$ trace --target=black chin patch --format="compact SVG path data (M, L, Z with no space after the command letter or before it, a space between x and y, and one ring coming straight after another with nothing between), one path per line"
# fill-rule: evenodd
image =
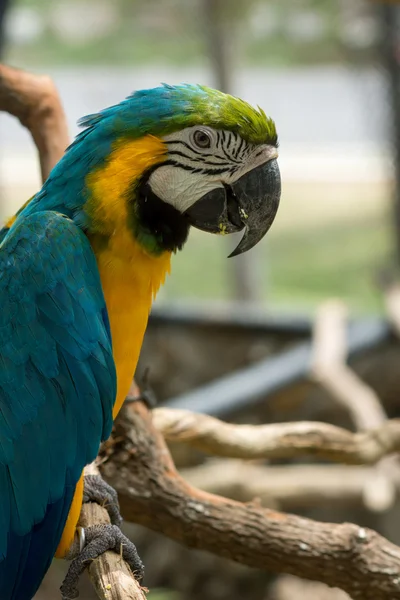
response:
M152 190L148 182L150 171L143 176L139 185L133 192L135 197L136 209L136 215L140 227L150 233L156 241L160 251L168 251L173 252L177 250L181 250L189 235L190 224L187 218L171 205L161 200Z

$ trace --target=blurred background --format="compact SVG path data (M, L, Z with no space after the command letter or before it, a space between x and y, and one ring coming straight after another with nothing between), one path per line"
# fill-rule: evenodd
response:
M202 83L228 91L262 107L276 122L280 140L280 162L283 184L281 207L272 230L258 247L239 259L225 260L235 242L193 231L185 250L173 259L173 273L160 294L140 364L152 366L155 390L162 401L178 397L178 405L187 406L187 392L261 359L275 358L309 342L314 311L321 301L331 296L342 298L361 322L354 344L354 366L379 393L391 417L399 414L398 347L379 318L384 309L382 295L376 284L377 270L400 265L400 80L399 7L392 3L355 0L0 0L0 59L16 67L49 74L58 86L73 137L77 132L77 118L118 102L135 89L185 81ZM133 536L147 561L151 587L150 599L183 600L237 598L279 600L346 598L340 592L333 596L322 587L313 592L290 579L283 582L209 556L190 553L170 542L136 529ZM263 388L246 412L242 406L213 412L225 418L258 422L315 417L351 427L347 418L313 387L305 384L306 367L304 363L295 388ZM8 115L0 114L0 218L10 215L41 186L35 148L28 133ZM332 520L351 519L368 524L396 539L392 512L372 515L364 506L289 507L312 516ZM54 586L61 576L56 568L37 599L57 598ZM83 584L82 598L92 599L90 587ZM183 465L204 460L179 456ZM283 373L289 373L283 360Z
M112 0L0 0L8 8L3 22L3 60L14 66L48 73L54 78L63 99L72 135L77 133L77 118L121 100L133 90L166 82L195 81L227 90L263 107L276 121L280 140L280 163L283 181L282 205L274 227L262 246L240 262L252 265L240 272L239 261L224 261L233 240L223 241L193 231L187 250L174 259L174 272L159 298L223 300L242 297L262 301L281 310L301 309L308 312L327 294L341 295L358 312L378 312L382 307L373 280L374 269L396 254L393 211L394 158L392 141L395 99L392 95L386 41L396 23L386 22L382 4L361 0ZM1 217L11 212L39 187L37 162L31 138L12 118L0 115L0 180L2 188Z

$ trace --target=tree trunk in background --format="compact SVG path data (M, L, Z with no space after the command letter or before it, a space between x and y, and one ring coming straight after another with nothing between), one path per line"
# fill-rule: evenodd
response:
M10 4L10 0L0 0L0 60L2 57L3 51L5 39L4 40L5 35L4 28L4 19L6 12L7 8Z
M208 37L208 48L215 80L221 90L227 93L231 93L233 86L232 79L232 75L234 59L234 49L232 41L234 37L234 34L232 21L225 18L226 9L224 7L226 0L203 0L206 34Z
M237 29L239 21L236 17L233 6L234 0L202 0L203 6L203 12L210 59L216 87L222 91L229 93L233 93L233 72L237 54ZM232 286L232 297L238 301L260 301L262 296L262 289L259 265L260 261L259 248L255 248L249 253L236 257L229 262L230 270L230 282Z
M394 181L393 192L393 227L395 239L395 259L397 267L400 267L400 37L399 33L400 19L400 8L393 3L386 3L381 6L377 6L378 15L380 18L381 32L379 52L381 65L385 71L388 91L387 95L389 120L388 125L388 138L391 145Z

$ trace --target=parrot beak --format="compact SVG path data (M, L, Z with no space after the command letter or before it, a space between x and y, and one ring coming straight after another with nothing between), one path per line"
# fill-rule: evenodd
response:
M270 228L275 218L279 205L281 190L281 181L279 167L276 159L273 159L268 162L263 164L244 175L231 186L239 204L239 213L245 226L245 232L239 244L229 257L236 256L243 253L252 248L264 237Z
M197 228L212 233L227 234L240 231L245 228L244 234L239 244L229 257L236 256L245 252L254 247L266 234L273 222L278 209L281 191L281 182L279 169L276 158L267 162L246 173L234 183L228 186L216 188L201 198L191 207L185 213L192 225Z

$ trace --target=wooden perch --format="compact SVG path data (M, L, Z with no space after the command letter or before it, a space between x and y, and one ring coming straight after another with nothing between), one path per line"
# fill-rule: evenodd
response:
M321 523L295 516L261 508L256 503L243 504L206 493L192 487L177 473L163 438L153 425L151 415L141 402L127 404L117 422L114 443L109 449L108 459L101 467L102 474L118 492L123 516L128 520L162 533L190 547L206 550L253 567L276 572L284 572L319 581L343 589L355 600L400 600L400 549L373 531L350 524L337 524Z
M108 551L92 562L88 568L88 573L98 597L102 600L145 600L146 597L143 590L138 582L134 578L131 570L128 564L124 561L120 555L112 551ZM94 525L105 524L110 524L110 519L107 510L98 504L91 502L83 505L80 516L79 525L84 528ZM85 468L85 475L100 473L95 463Z
M54 166L63 155L69 143L69 138L65 115L56 87L50 77L36 75L0 64L0 109L18 118L23 125L30 131L38 150L40 160L42 179L44 181ZM101 600L143 600L145 596L139 584L134 578L128 564L116 553L109 551L91 563L88 572L97 594ZM83 505L80 517L80 526L87 527L110 522L107 510L96 504L90 503ZM90 465L84 472L97 472L96 465Z
M388 454L400 451L400 419L387 420L379 428L356 433L329 424L316 422L300 422L259 425L240 425L227 423L210 416L177 409L159 408L153 411L154 424L168 441L182 442L210 454L223 457L251 459L294 458L306 453L320 458L347 464L373 464Z

